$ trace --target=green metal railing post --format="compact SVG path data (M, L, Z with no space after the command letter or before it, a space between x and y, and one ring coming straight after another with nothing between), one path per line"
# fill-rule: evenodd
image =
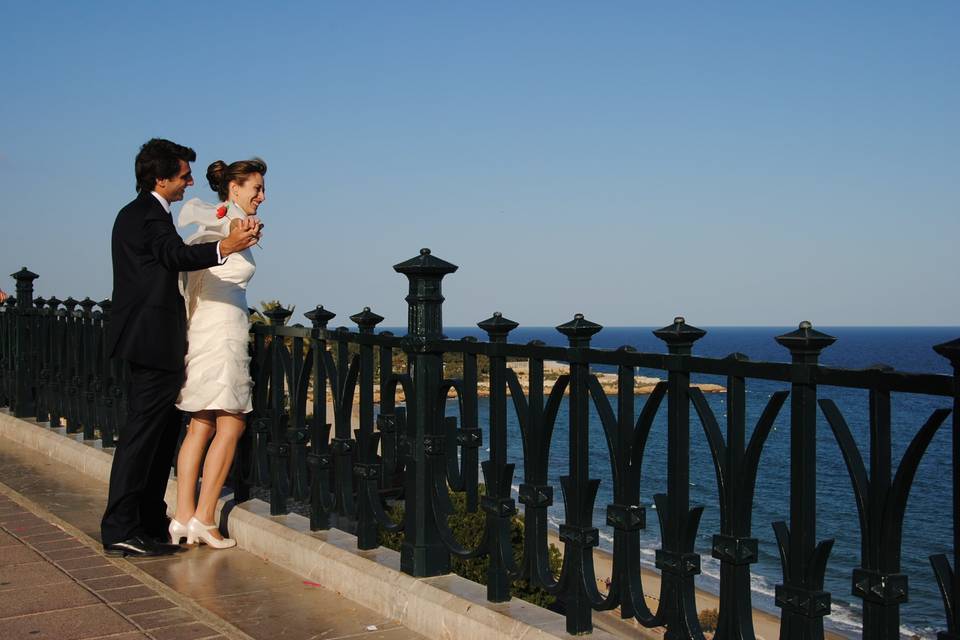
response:
M435 514L437 506L432 497L433 471L427 462L428 446L440 442L444 431L438 398L443 376L442 352L430 343L442 338L442 305L441 282L444 276L457 270L457 266L432 256L429 249L422 249L419 256L394 266L395 271L409 278L408 311L408 333L404 342L404 348L412 365L413 397L407 397L408 422L404 450L406 461L405 486L405 534L401 549L401 570L416 577L434 576L448 573L450 569L450 555L440 536Z
M24 268L10 276L16 280L16 309L13 341L14 391L11 401L13 412L16 417L26 417L35 415L35 402L32 383L33 377L31 369L32 359L31 321L35 311L33 307L33 281L40 276Z

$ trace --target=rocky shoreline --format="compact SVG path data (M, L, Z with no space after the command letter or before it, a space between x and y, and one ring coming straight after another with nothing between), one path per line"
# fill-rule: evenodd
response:
M544 394L548 395L554 387L559 376L567 374L570 369L566 363L551 361L544 361ZM634 395L650 395L656 386L663 379L637 375L634 379ZM604 391L608 395L616 395L618 391L618 382L616 373L593 372ZM512 362L507 366L514 371L525 393L529 393L529 377L528 364L524 362ZM699 389L704 393L726 393L726 388L721 385L709 383L695 383L690 385ZM490 388L489 379L483 378L478 381L477 386L478 397L483 398L490 397ZM401 403L405 401L403 390L398 387L396 398L396 402ZM374 386L374 402L379 403L380 399L379 385ZM452 399L456 397L456 393L452 389L447 396ZM359 403L359 394L354 394L354 404ZM328 390L328 401L332 401L332 396ZM565 391L565 395L569 395L569 386ZM506 395L510 395L510 390L508 386Z
M550 393L558 377L569 372L569 366L565 363L554 361L544 361L544 393ZM634 375L634 395L649 395L662 380L661 378ZM607 395L616 395L618 391L618 375L613 373L591 372L597 379ZM509 368L513 370L525 391L529 393L529 377L528 364L524 362L509 363ZM695 383L690 386L698 388L705 393L726 393L726 388L721 385L708 383ZM485 397L489 395L489 381L482 381L477 383L480 396Z

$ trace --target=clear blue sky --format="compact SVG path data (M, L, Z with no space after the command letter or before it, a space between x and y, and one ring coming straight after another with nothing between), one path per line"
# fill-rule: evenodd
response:
M405 279L390 268L426 246L461 269L444 283L446 324L468 326L498 310L524 325L558 325L579 312L604 325L664 325L679 313L695 325L792 325L805 318L819 325L960 325L957 244L960 226L960 2L657 3L637 2L211 2L171 4L140 2L0 2L0 194L0 265L6 275L25 265L40 274L39 295L110 296L109 234L116 211L134 196L133 159L140 144L156 135L195 147L199 179L210 162L260 155L269 163L264 239L248 301L277 298L297 305L297 316L319 302L338 313L337 325L368 304L392 325L405 324ZM186 194L214 200L204 180Z

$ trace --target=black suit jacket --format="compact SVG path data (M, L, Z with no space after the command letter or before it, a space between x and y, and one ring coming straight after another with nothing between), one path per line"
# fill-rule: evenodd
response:
M150 192L142 192L118 213L112 232L113 288L111 316L107 332L107 347L109 355L147 367L173 371L183 368L186 349L186 318L184 302L178 287L179 272L208 268L217 264L216 242L186 246L175 229L170 215Z

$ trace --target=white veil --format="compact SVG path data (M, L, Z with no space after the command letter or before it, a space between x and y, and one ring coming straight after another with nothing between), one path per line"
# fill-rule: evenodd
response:
M192 224L197 225L197 230L184 240L185 244L192 245L207 242L214 242L222 240L228 236L231 219L227 216L217 218L217 211L224 203L213 204L205 202L198 198L194 198L183 204L178 217L178 225L183 228ZM181 294L185 299L188 319L192 314L196 301L191 289L198 286L200 277L191 277L189 272L180 272L179 285Z
M221 203L212 204L203 201L198 198L193 198L185 203L181 208L178 219L178 226L183 227L193 224L197 225L197 230L183 241L190 245L201 243L221 240L229 235L230 218L226 216L217 219L217 209L225 204Z

